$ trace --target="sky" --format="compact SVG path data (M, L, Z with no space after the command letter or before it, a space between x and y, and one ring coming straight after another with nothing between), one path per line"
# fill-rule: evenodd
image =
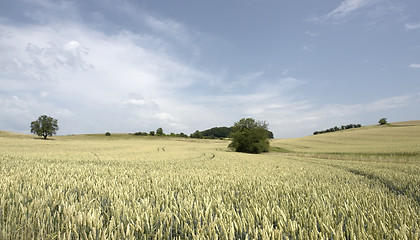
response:
M121 133L148 132L162 127L165 133L189 133L214 127L231 126L242 118L250 117L267 123L276 138L287 138L311 135L314 131L352 123L366 125L376 124L381 117L391 122L420 119L420 0L325 0L321 1L233 0L194 1L190 0L165 1L95 0L66 1L54 0L0 0L0 130L30 134L30 122L45 114L58 119L59 135L91 133Z

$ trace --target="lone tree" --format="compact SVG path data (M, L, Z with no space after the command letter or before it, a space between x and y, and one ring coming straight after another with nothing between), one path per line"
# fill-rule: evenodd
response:
M244 118L239 121L234 123L230 136L232 139L232 143L230 143L228 147L235 150L237 152L253 153L257 154L263 152L268 152L269 148L269 143L268 139L269 137L268 124L263 121L257 121L252 118Z
M378 122L380 125L384 125L387 124L387 118L381 118Z
M45 139L49 136L55 135L59 128L57 123L57 119L52 118L45 115L41 115L36 121L31 122L31 133L33 133L39 136L41 136Z
M164 133L162 128L158 128L156 131L156 135L159 136L164 136Z

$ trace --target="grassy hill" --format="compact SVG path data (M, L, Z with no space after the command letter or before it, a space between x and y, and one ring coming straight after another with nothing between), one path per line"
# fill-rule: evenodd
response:
M270 142L274 150L292 153L321 154L322 156L333 155L350 157L351 156L359 158L362 157L370 159L375 157L380 158L399 160L411 160L419 159L420 155L420 121L408 121L404 122L399 122L386 125L375 125L335 132L290 139L277 139Z

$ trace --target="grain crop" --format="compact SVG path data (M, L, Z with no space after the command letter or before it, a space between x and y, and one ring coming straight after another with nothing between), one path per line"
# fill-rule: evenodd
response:
M27 136L0 132L0 239L420 239L420 166L418 162L413 163L354 161L277 153L255 155L232 152L227 149L228 141L143 137L113 134L109 137L96 135L74 136L58 136L46 141Z

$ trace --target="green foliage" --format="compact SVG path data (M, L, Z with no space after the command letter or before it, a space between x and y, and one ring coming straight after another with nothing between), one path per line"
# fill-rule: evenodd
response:
M149 135L151 136L155 136L155 131L150 131Z
M198 130L197 130L192 134L189 136L192 138L203 138L203 134Z
M39 136L41 136L45 139L49 136L55 135L59 128L57 124L58 120L51 117L45 116L47 115L42 115L36 120L32 122L31 123L31 133L33 133Z
M180 134L176 134L177 137L188 138L188 135L184 134L186 133L181 132Z
M159 136L164 136L164 133L162 128L158 128L156 131L156 135Z
M378 122L380 125L384 125L387 124L387 118L381 118Z
M257 154L263 152L269 152L269 143L268 139L269 135L268 126L265 122L257 121L251 118L244 118L239 121L234 123L231 134L232 142L228 147L238 152L253 153Z
M231 133L232 129L228 127L213 127L213 128L206 130L205 130L201 132L204 137L222 138L226 138L229 137L230 133Z
M134 135L143 136L147 136L149 135L145 132L137 132L135 133L134 134Z
M315 135L326 133L339 131L349 129L355 128L359 128L363 126L360 124L350 124L348 125L342 125L341 128L340 128L336 126L335 127L324 130L318 131L316 131L312 134Z
M106 136L111 136L111 133L110 132L106 132L105 135Z

